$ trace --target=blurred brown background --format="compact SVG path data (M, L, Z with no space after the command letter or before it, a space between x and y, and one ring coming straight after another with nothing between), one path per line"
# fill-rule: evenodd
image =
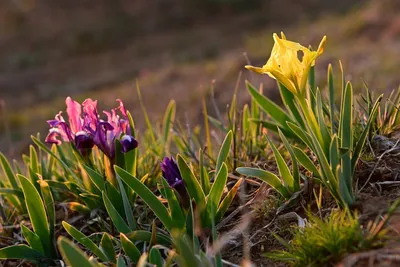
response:
M348 79L354 82L356 89L362 89L363 80L372 91L385 91L397 87L400 82L399 70L400 62L400 0L338 0L334 1L306 0L86 0L77 1L57 0L1 0L0 5L0 97L1 101L0 150L14 157L30 143L29 135L41 131L43 137L48 130L45 120L53 118L59 110L65 110L64 98L69 95L79 101L87 97L98 99L100 109L114 107L116 98L123 99L140 127L143 118L139 107L135 84L137 79L140 83L144 102L152 119L160 118L170 98L174 98L178 105L177 113L181 119L186 113L193 125L201 121L201 97L210 91L211 84L215 85L215 97L222 110L229 103L238 75L242 72L239 94L240 103L248 101L247 91L242 84L246 78L257 84L263 81L266 93L273 97L276 93L274 82L266 76L250 75L243 67L246 63L245 52L252 64L262 65L268 57L272 44L272 33L284 30L288 38L316 48L324 34L329 36L325 53L318 61L318 75L323 81L328 63L332 63L337 70L337 60L342 59Z

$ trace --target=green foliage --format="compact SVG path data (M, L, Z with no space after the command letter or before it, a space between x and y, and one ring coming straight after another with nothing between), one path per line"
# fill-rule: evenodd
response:
M325 103L320 90L314 85L315 79L309 79L310 84L306 96L295 94L286 89L282 84L278 84L282 99L287 110L282 109L274 104L271 100L257 92L254 87L247 83L248 89L254 100L270 118L268 121L258 121L265 127L279 134L293 161L297 161L317 177L341 206L353 205L357 197L356 191L353 187L353 177L357 163L369 133L371 124L375 119L382 96L372 103L367 114L369 116L360 135L353 141L356 131L354 126L361 123L354 120L353 93L351 83L343 84L341 90L341 107L336 115L335 96L336 88L333 82L333 75L332 66L328 67L328 87L329 91L327 104ZM293 166L293 175L289 172L282 157L273 145L272 146L282 180L282 187L278 183L279 179L270 172L267 176L274 177L267 180L281 194L287 198L295 191L299 190L297 166ZM291 147L285 137L290 138L301 146L306 145L316 156L319 168L311 161L307 157L299 148ZM315 78L313 67L309 75ZM237 172L244 171L240 167ZM287 195L283 187L290 193ZM297 182L293 185L293 179Z
M293 266L324 266L328 263L333 263L339 261L345 254L363 251L378 247L382 245L381 241L385 239L387 231L386 224L395 209L399 206L400 202L396 201L391 207L387 216L380 222L378 220L374 223L370 222L366 229L360 224L358 216L347 209L339 210L335 210L326 218L321 218L308 212L308 222L304 228L298 226L293 229L293 237L292 241L288 243L283 241L280 237L276 236L285 245L286 250L270 252L265 255L271 258L288 262Z

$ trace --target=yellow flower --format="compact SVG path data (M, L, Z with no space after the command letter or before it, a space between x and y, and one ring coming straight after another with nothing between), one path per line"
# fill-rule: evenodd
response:
M265 65L261 68L247 65L246 68L261 74L267 74L281 83L289 90L295 94L300 94L304 93L310 69L314 64L317 57L323 53L326 40L326 36L324 36L319 46L317 51L313 51L297 43L286 40L285 34L281 33L281 38L274 32L273 37L275 42L269 59Z

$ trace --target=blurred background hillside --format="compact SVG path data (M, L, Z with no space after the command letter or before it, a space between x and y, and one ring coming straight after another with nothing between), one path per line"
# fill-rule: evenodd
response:
M144 102L152 119L160 118L170 98L174 98L178 103L177 113L180 118L188 118L193 125L201 122L201 100L204 95L209 94L211 85L215 87L215 99L222 110L231 99L238 75L242 72L239 85L239 99L242 104L249 99L243 83L247 78L257 85L263 81L265 93L272 97L277 94L274 82L266 76L253 76L243 69L248 59L253 65L263 65L267 59L272 45L272 33L284 31L288 38L316 48L324 34L329 37L324 55L318 60L318 77L324 80L327 64L332 63L338 70L338 59L342 60L348 80L354 82L356 88L361 91L364 81L372 91L387 91L397 87L400 83L400 0L340 0L332 1L310 0L87 0L76 1L58 0L1 0L0 5L0 150L14 157L30 142L29 135L40 131L44 137L48 129L45 121L52 118L60 110L65 110L64 98L69 95L79 101L87 97L98 99L100 109L114 107L116 98L123 99L140 128L143 120L138 101L135 84L138 79L141 88Z

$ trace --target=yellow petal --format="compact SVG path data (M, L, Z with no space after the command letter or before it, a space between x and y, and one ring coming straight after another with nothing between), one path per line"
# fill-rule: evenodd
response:
M326 43L326 36L324 36L320 43L317 51L318 55L318 56L322 54L324 52L324 48Z
M260 74L266 74L267 72L264 68L256 67L250 65L246 65L245 68L249 70L253 71Z

